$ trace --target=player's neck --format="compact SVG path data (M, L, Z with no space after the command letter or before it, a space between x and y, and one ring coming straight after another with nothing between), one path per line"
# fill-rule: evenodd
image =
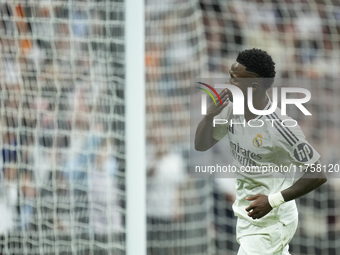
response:
M266 93L262 93L264 94L259 94L254 96L253 99L253 107L258 110L262 110L266 107L268 103L268 99L267 98ZM255 119L258 115L255 114L250 111L248 107L248 99L246 99L245 102L245 112L244 117L247 122L252 119Z

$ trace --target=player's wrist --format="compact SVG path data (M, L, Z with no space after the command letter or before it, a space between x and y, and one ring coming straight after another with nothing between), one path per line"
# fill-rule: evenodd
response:
M214 114L208 114L203 117L210 122L212 122L215 116Z
M271 194L268 196L268 201L272 208L278 207L279 206L284 203L285 203L284 199L281 192L277 192L279 193Z

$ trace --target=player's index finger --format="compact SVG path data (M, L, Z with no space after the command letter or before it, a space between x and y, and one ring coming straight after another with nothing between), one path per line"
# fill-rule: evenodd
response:
M253 205L251 205L246 208L244 209L249 212L251 210L255 208Z
M230 95L226 94L222 96L221 100L224 101L228 98L230 97L228 96Z
M220 97L226 94L227 94L228 90L226 89L222 89L222 90L219 95Z
M224 108L229 104L229 100L228 102L224 102L222 106L220 107Z

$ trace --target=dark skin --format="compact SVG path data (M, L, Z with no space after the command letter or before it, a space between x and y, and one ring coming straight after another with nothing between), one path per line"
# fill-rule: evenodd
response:
M290 187L282 191L281 192L285 202L291 201L308 193L319 187L327 181L327 179L324 173L310 172L311 168L307 168L304 175ZM268 196L262 194L258 194L251 197L245 198L249 201L255 201L249 205L245 210L248 212L248 216L254 219L259 219L269 213L272 209L268 201ZM322 164L318 160L315 164Z
M212 103L207 110L207 113L199 124L196 131L195 142L195 149L199 151L205 151L209 149L217 143L218 141L213 138L212 139L212 135L208 136L205 134L212 134L213 128L211 124L214 117L221 113L223 109L227 106L229 102L225 102L228 98L233 102L232 95L228 89L223 89L219 95L222 102L224 102L222 106L219 104L216 105ZM238 87L244 93L242 94L247 95L247 88L251 86L253 93L253 103L255 109L262 109L266 106L267 102L266 95L266 90L261 87L258 83L254 82L250 83L249 80L260 77L256 74L248 71L247 72L245 67L239 63L235 62L231 67L230 74L230 78L227 82L227 84L231 84ZM244 114L246 121L258 117L250 111L247 105L247 97L245 96L245 110Z
M264 109L267 104L266 90L260 83L253 80L259 77L257 74L247 71L244 66L236 62L231 66L230 77L226 84L231 84L240 88L245 96L244 115L246 122L257 117L258 116L250 112L247 103L247 88L251 86L253 94L253 103L255 109ZM226 102L222 106L218 104L216 106L212 103L207 110L207 114L203 118L196 129L195 142L195 149L199 151L206 151L215 145L218 141L212 137L213 126L212 124L214 116L220 114L225 107L230 103L225 101L229 98L232 102L232 95L229 90L223 89L219 95L222 102ZM311 168L307 168L304 175L290 187L282 191L281 192L285 202L291 201L308 193L325 183L327 179L324 173L310 172ZM249 201L254 201L245 209L248 213L248 216L254 219L260 219L272 210L268 200L268 196L263 194L258 194L254 196L245 198ZM315 164L321 164L318 160Z

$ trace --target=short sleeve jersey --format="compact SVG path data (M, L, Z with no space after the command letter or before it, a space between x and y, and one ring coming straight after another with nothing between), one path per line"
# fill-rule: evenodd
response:
M281 111L278 107L272 114L258 116L250 122L246 122L243 115L232 115L232 105L231 101L215 119L221 119L229 121L225 124L216 124L213 130L213 139L220 140L226 135L228 135L233 162L225 162L233 165L237 167L236 198L233 208L235 215L251 222L252 224L260 226L270 225L279 221L288 224L297 218L298 215L295 201L289 201L274 209L268 214L262 218L254 220L248 216L245 210L253 201L246 201L246 197L258 194L263 194L267 195L279 192L289 187L293 184L294 172L304 170L307 166L304 164L313 164L320 158L320 154L308 143L301 129L296 121L286 115L281 115ZM280 169L279 173L274 171L262 172L247 172L243 170L248 166L265 166ZM268 96L268 103L264 110L271 108L271 102ZM290 170L285 172L282 169Z

